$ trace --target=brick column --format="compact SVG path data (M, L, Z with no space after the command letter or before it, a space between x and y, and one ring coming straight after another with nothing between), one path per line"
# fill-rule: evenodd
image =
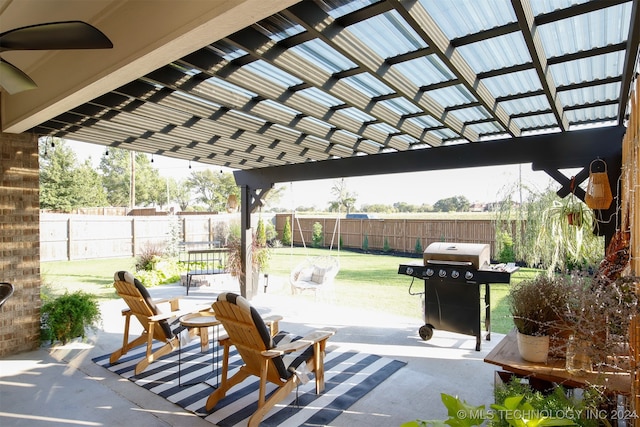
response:
M0 133L0 234L1 240L0 281L13 283L15 290L13 295L0 309L0 356L18 353L38 348L39 344L41 299L40 293L39 190L39 165L37 136L29 134L16 134Z

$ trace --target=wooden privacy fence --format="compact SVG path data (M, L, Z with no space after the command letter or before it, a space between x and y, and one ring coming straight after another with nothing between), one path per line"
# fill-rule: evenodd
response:
M163 249L183 241L190 242L204 242L218 240L224 243L229 233L230 224L240 219L232 214L149 216L121 216L87 215L40 213L40 261L51 261L127 257L139 256L149 246L157 246Z
M42 262L51 261L127 257L136 257L151 245L164 249L182 242L204 242L219 241L224 245L227 240L232 224L240 222L237 214L144 216L113 216L40 213L40 258ZM318 221L322 226L323 237L322 246L329 247L333 243L333 248L337 248L341 235L343 248L362 248L366 235L369 250L384 250L386 240L390 251L413 253L418 239L423 249L433 242L442 241L491 244L492 257L497 253L495 237L495 221L484 219L341 219L337 225L337 218L320 217L314 218L307 217L295 219L291 224L293 240L296 245L312 245L313 225ZM264 222L273 221L279 240L282 235L287 216L291 220L291 214L278 214L274 217L262 213L262 218ZM251 219L255 229L258 219L257 215Z
M495 220L487 219L341 219L337 225L337 218L319 217L314 218L306 217L296 217L289 214L276 214L276 229L280 238L288 217L290 222L294 245L301 245L312 246L313 226L316 222L321 223L323 236L322 246L329 247L333 239L333 247L337 248L340 236L342 240L342 247L349 248L362 248L366 237L369 250L385 250L385 239L388 247L391 251L414 253L418 240L423 250L431 243L440 241L490 244L492 257L497 253L495 234Z

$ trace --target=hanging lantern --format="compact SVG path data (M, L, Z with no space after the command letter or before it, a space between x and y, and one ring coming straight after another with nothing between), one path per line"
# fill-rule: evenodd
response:
M231 213L236 211L238 207L238 204L236 195L232 194L228 196L226 207L228 213Z
M601 159L596 159L590 163L589 179L586 191L585 202L591 209L608 209L613 201L613 198L607 172L607 164ZM600 172L594 172L594 164L599 161L604 167L604 171Z

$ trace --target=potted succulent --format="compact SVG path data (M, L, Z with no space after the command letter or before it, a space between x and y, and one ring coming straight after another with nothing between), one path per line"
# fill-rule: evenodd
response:
M508 296L510 310L517 332L518 347L523 359L533 362L546 362L549 353L550 336L555 334L558 329L558 325L563 321L563 314L567 300L566 281L543 273L538 275L531 279L527 279L513 285Z

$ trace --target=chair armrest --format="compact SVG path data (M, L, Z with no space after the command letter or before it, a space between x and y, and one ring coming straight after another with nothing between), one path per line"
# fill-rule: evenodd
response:
M166 298L154 300L153 301L154 304L169 303L173 303L180 300L180 297L173 297L171 298Z
M169 304L170 309L172 312L180 309L179 305L180 299L180 297L171 297L173 298L168 298L153 300L153 303L157 306L158 306L162 304Z
M283 320L283 316L279 315L269 315L271 316L263 317L263 321L266 323L270 323L277 322Z
M188 309L173 311L165 313L160 313L156 315L149 317L149 321L155 321L166 320L170 319L174 317L182 317L183 315L196 313L203 312L209 312L211 308L207 305L199 305L199 306Z
M283 316L277 315L272 315L270 316L264 317L263 320L266 325L269 329L270 331L271 337L274 337L279 331L279 323L283 318Z
M326 340L335 334L335 331L315 331L298 340L261 352L262 355L269 358L280 356L284 354L302 350L316 343Z

